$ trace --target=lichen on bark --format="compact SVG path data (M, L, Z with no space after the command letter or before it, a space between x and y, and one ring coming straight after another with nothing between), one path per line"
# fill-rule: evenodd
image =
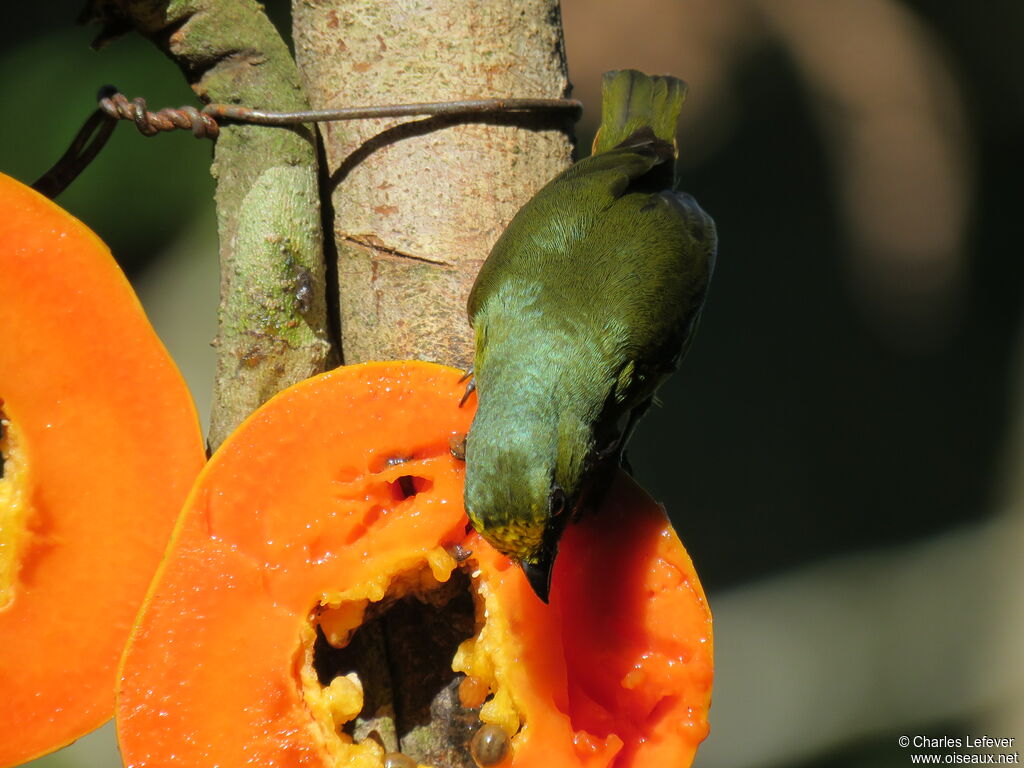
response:
M323 250L314 135L311 128L283 129L244 125L223 125L215 146L212 172L218 181L216 195L221 266L221 297L217 340L217 366L209 440L213 449L247 416L273 394L287 386L326 369L331 353L328 331ZM86 14L115 31L132 27L150 39L180 66L196 94L205 101L240 104L271 110L290 111L308 108L294 63L285 44L258 4L249 0L90 0Z

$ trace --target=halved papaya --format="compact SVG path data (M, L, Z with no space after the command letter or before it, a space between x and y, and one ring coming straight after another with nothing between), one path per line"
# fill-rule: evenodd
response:
M539 602L519 569L468 529L462 502L463 466L449 448L470 427L475 397L460 409L461 372L429 362L370 363L341 368L290 387L259 409L220 447L195 484L126 649L118 698L118 733L125 764L130 767L199 766L373 766L468 762L450 754L438 756L414 737L428 708L409 705L398 681L383 705L373 677L410 669L415 683L432 676L452 687L469 718L452 722L479 764L532 767L688 765L706 733L712 676L711 618L700 583L663 510L624 474L617 477L601 510L567 529L555 569L550 605ZM364 666L369 633L382 622L411 642L389 640L383 672ZM448 655L415 651L435 639Z
M182 378L149 323L133 291L102 241L80 222L35 191L0 174L0 650L0 766L15 765L73 741L113 716L116 664L186 494L206 458L194 408Z

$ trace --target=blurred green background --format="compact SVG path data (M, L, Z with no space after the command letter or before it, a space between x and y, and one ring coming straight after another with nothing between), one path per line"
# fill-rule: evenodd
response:
M1024 171L1024 90L1018 52L1024 42L1024 4L1017 0L630 0L562 0L570 73L589 112L580 128L581 148L590 143L601 70L625 67L676 74L691 83L681 135L683 184L717 220L720 236L719 263L700 334L683 369L660 393L665 405L645 419L630 451L637 477L669 508L705 582L716 617L716 679L711 735L696 759L701 768L907 766L899 735L1024 737L1024 499L1021 340L1020 180ZM146 139L122 125L100 157L58 201L106 240L138 288L156 326L185 372L204 416L211 388L217 276L209 145L183 133ZM157 107L196 103L175 66L133 34L96 53L88 48L96 30L74 26L79 2L25 3L0 31L1 170L30 183L56 159L93 106L96 88L109 82ZM32 765L110 767L118 760L110 727ZM274 17L286 24L287 3L270 3Z

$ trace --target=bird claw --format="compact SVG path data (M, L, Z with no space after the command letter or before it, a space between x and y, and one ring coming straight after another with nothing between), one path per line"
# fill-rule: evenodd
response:
M462 407L468 399L469 397L476 389L475 378L469 382L463 395L459 403L459 407Z
M461 408L476 389L476 385L474 375L474 368L471 366L460 379L459 383L465 382L467 379L469 380L464 393L459 403L459 407Z
M630 477L634 477L634 472L631 463L625 450L623 450L620 457L620 466Z

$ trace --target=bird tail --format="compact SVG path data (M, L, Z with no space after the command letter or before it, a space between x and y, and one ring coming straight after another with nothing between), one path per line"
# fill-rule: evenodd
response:
M602 83L602 121L591 151L595 154L612 149L644 129L651 130L657 139L670 143L674 150L678 148L675 139L678 119L687 91L686 82L671 76L650 76L635 70L606 71Z

